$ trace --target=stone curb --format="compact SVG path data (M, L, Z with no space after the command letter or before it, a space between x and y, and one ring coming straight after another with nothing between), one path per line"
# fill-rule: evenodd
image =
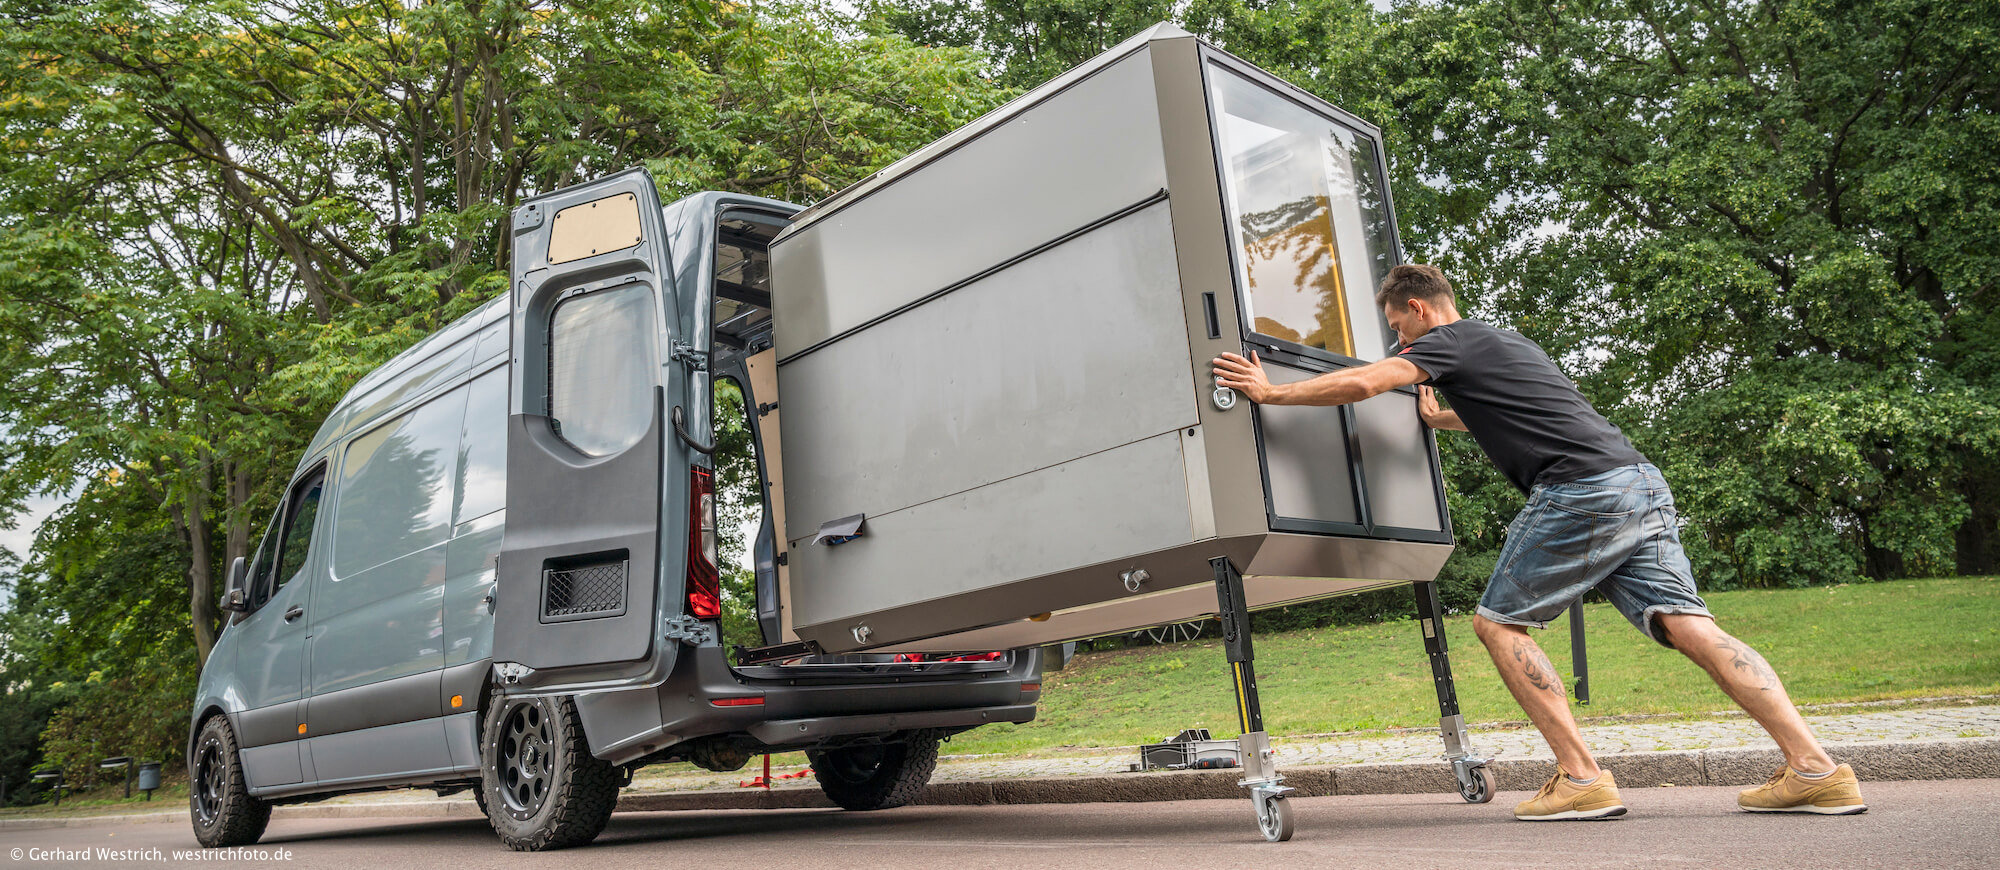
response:
M1245 798L1237 770L1221 770L941 782L928 787L917 805L943 806L1137 802ZM1850 765L1863 782L1987 778L2000 778L2000 737L1919 741L1831 744L1827 747L1837 760ZM1614 772L1621 787L1746 786L1760 783L1783 763L1782 755L1775 749L1714 749L1601 755L1600 763ZM1456 783L1448 765L1436 761L1286 768L1286 782L1303 796L1456 793ZM774 789L626 794L619 799L619 812L833 808L817 787L806 785ZM473 801L462 799L283 806L274 809L273 819L374 818L481 818ZM125 815L0 820L0 830L55 828L116 821L186 823L185 810ZM1503 759L1490 764L1499 791L1527 791L1539 788L1552 771L1548 759Z

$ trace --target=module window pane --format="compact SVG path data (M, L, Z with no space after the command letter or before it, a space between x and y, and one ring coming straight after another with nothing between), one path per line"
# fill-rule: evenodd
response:
M1393 263L1394 249L1389 214L1376 161L1375 143L1367 137L1221 67L1211 67L1229 220L1237 255L1237 278L1254 333L1363 360L1385 354L1387 325L1373 306L1373 291Z

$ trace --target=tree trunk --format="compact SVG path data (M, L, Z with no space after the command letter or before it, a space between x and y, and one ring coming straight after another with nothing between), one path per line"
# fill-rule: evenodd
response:
M2000 472L1982 457L1970 450L1961 448L1967 473L1961 478L1961 491L1972 512L1956 531L1956 566L1959 575L1979 575L2000 572Z

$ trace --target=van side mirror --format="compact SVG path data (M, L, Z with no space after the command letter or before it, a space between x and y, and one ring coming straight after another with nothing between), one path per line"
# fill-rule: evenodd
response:
M234 559L230 567L221 604L221 609L230 612L243 612L248 610L247 577L247 563L245 557L239 556Z

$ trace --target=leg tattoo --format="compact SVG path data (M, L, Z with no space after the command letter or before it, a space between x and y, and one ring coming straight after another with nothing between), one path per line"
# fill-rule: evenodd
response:
M1733 638L1727 638L1717 642L1717 647L1731 654L1730 667L1746 684L1756 685L1760 690L1768 692L1779 687L1779 678L1765 659L1752 648Z
M1562 682L1553 665L1542 650L1529 638L1524 636L1515 638L1512 652L1514 659L1522 665L1524 674L1529 683L1540 690L1566 696Z

